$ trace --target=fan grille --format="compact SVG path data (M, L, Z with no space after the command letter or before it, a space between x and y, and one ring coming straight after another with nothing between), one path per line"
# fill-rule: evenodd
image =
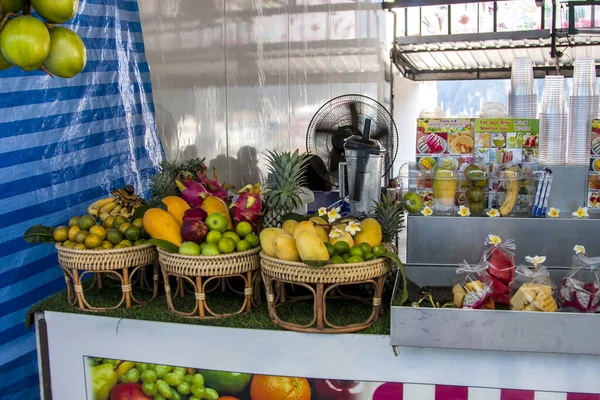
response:
M312 163L321 177L334 186L338 187L338 175L337 162L342 160L338 160L336 156L337 152L332 143L333 133L322 133L322 131L334 131L340 128L353 126L353 118L351 110L351 104L355 105L357 113L357 123L355 127L361 132L367 119L371 119L371 138L378 141L386 150L384 158L383 178L392 167L398 151L398 136L397 129L392 117L385 107L375 100L366 96L355 94L338 96L325 104L314 115L308 127L306 143L308 153L317 156L322 159L324 163Z

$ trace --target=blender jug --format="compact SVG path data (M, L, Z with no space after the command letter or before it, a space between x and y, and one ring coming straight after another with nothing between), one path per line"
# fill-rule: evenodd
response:
M339 185L341 198L349 197L350 211L352 216L358 217L364 214L368 214L374 206L380 199L381 193L381 183L385 150L378 141L370 139L370 129L371 119L366 119L362 137L358 135L350 136L344 144L346 162L339 163ZM348 184L347 193L345 188L346 176Z

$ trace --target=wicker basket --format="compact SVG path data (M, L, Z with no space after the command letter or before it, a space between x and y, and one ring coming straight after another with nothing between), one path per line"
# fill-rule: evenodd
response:
M192 256L170 253L158 248L159 260L164 279L167 303L169 310L183 317L199 319L221 318L250 311L253 304L254 284L260 265L260 256L261 248L259 247L247 251L215 256ZM212 311L206 302L206 294L212 291L207 287L212 281L224 291L228 285L231 290L245 297L240 309L232 313L220 314ZM174 296L184 297L187 290L186 283L190 284L193 290L191 290L196 300L195 308L189 312L180 311L176 309L173 300ZM229 283L228 278L239 277L244 281L244 292L236 291ZM176 277L177 287L172 296L169 277Z
M377 321L382 310L381 303L384 282L391 269L391 261L385 257L361 263L347 264L331 264L324 267L312 267L300 262L292 262L276 259L261 252L261 267L263 281L265 285L269 316L274 323L284 329L303 332L345 333L361 331L367 328ZM327 299L341 298L372 303L373 310L369 318L365 321L342 326L336 325L327 320ZM307 300L312 299L314 306L313 320L304 326L281 320L277 313L277 307L285 302ZM375 285L373 298L363 298L355 296L347 295L341 290L344 285L368 283ZM307 296L291 297L286 293L285 283L305 287L312 295Z
M56 246L59 264L64 274L67 285L68 299L71 305L77 304L79 308L85 311L104 311L118 308L124 303L127 309L131 307L132 303L143 304L156 298L158 294L158 265L156 247L150 244L119 249L109 249L100 251L92 250L79 250L63 247L58 244ZM118 283L122 291L122 299L113 307L94 307L86 300L84 292L83 279L87 274L94 274L94 278L88 288L96 287L100 289L104 286L103 280L110 286L111 281ZM152 291L152 297L146 301L139 301L132 293L132 283L136 274L141 289ZM153 265L154 270L151 285L145 275L147 265Z

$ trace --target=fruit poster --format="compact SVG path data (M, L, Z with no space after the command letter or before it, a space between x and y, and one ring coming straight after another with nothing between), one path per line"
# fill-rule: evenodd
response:
M588 178L588 201L587 208L600 209L600 120L594 120L592 124L592 128L590 148L590 160Z

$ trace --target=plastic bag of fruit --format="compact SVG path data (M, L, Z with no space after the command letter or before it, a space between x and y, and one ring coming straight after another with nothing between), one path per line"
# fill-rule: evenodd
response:
M543 256L528 256L524 259L533 265L533 268L522 265L516 268L514 281L510 284L510 306L512 310L521 311L531 311L556 312L558 307L555 298L556 286L551 278L548 269L543 264L547 258Z
M452 289L453 295L453 305L455 308L474 309L495 309L495 305L492 297L493 291L492 287L493 282L487 271L487 264L470 265L464 260L456 270L457 278L457 282Z
M593 313L600 310L600 257L589 258L582 246L575 246L576 253L573 257L572 266L572 270L564 277L559 286L558 291L558 297L562 308L569 311L580 312Z
M486 238L485 243L485 247L480 264L488 263L488 272L493 282L493 298L496 303L508 305L510 300L509 295L509 286L514 278L515 272L515 267L514 258L516 247L514 240L510 239L504 241L498 236L489 234Z

